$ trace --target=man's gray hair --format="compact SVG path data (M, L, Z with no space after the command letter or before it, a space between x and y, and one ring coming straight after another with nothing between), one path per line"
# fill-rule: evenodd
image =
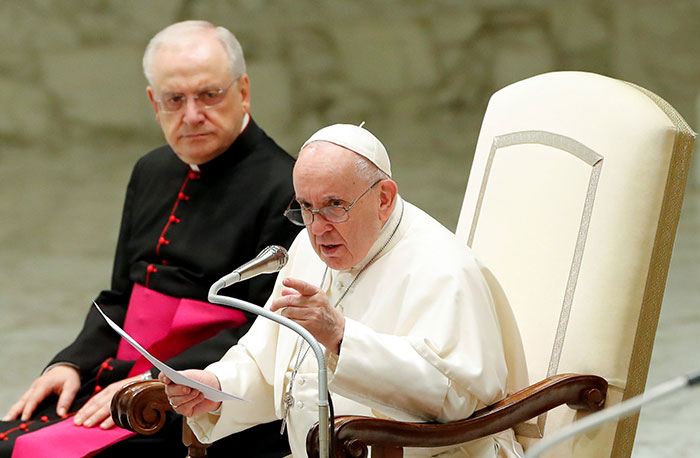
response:
M207 21L195 20L190 20L173 24L158 32L150 41L146 48L143 58L143 68L145 76L151 86L153 86L152 75L152 68L154 57L158 49L164 44L171 42L182 41L184 37L190 34L205 31L210 31L221 42L225 49L230 60L231 70L234 80L246 73L246 66L242 48L235 36L226 28L214 25Z
M386 173L381 170L374 164L363 156L356 154L356 158L354 166L357 176L369 183L373 183L379 180L389 179L390 178Z

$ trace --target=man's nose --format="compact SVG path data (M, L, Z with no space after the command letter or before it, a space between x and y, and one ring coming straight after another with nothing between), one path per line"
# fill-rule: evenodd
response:
M195 124L200 122L203 118L202 108L200 108L196 100L189 98L187 98L185 102L185 108L184 121L188 124Z
M313 235L320 235L333 229L332 223L330 223L318 213L313 216L314 217L309 229Z

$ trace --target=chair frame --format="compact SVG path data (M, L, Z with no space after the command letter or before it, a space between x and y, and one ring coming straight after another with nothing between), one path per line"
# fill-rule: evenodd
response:
M335 446L335 458L367 458L368 447L372 447L372 456L380 458L397 458L403 456L403 447L438 447L454 445L484 437L508 429L561 405L567 404L570 408L580 411L596 411L602 409L605 403L608 384L603 378L592 375L560 374L548 378L526 388L492 405L479 410L467 419L446 424L432 423L413 423L357 416L342 416L335 419L333 438ZM155 434L164 425L167 411L172 410L161 382L154 380L135 382L125 386L113 397L111 407L112 417L118 426L145 435ZM183 441L188 448L188 457L196 458L206 456L206 445L198 441L184 421L183 424ZM307 434L307 452L310 457L318 457L318 423Z
M602 409L605 403L608 385L604 378L592 375L558 374L530 386L494 404L477 411L467 419L444 424L436 423L415 423L356 416L343 416L336 418L331 437L335 440L334 458L367 458L368 447L372 447L372 458L403 458L403 447L438 447L451 446L488 436L515 426L563 404L579 411L596 411ZM318 422L307 434L307 453L310 458L318 457Z

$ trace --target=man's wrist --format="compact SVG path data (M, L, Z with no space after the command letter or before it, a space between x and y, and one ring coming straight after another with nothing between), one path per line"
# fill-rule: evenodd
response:
M41 375L45 374L49 371L57 367L62 366L70 367L74 369L78 372L80 372L79 368L77 365L67 362L57 362L50 365L45 368Z

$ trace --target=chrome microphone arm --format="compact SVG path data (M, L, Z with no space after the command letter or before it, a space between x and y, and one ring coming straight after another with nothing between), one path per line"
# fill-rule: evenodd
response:
M319 452L321 458L329 458L329 428L329 406L327 380L327 369L323 350L318 342L309 331L297 323L289 319L264 308L242 300L227 296L218 295L219 290L231 284L234 277L230 274L213 283L207 296L210 302L231 307L249 312L266 318L276 322L290 329L302 337L310 346L316 357L318 366L319 408Z

